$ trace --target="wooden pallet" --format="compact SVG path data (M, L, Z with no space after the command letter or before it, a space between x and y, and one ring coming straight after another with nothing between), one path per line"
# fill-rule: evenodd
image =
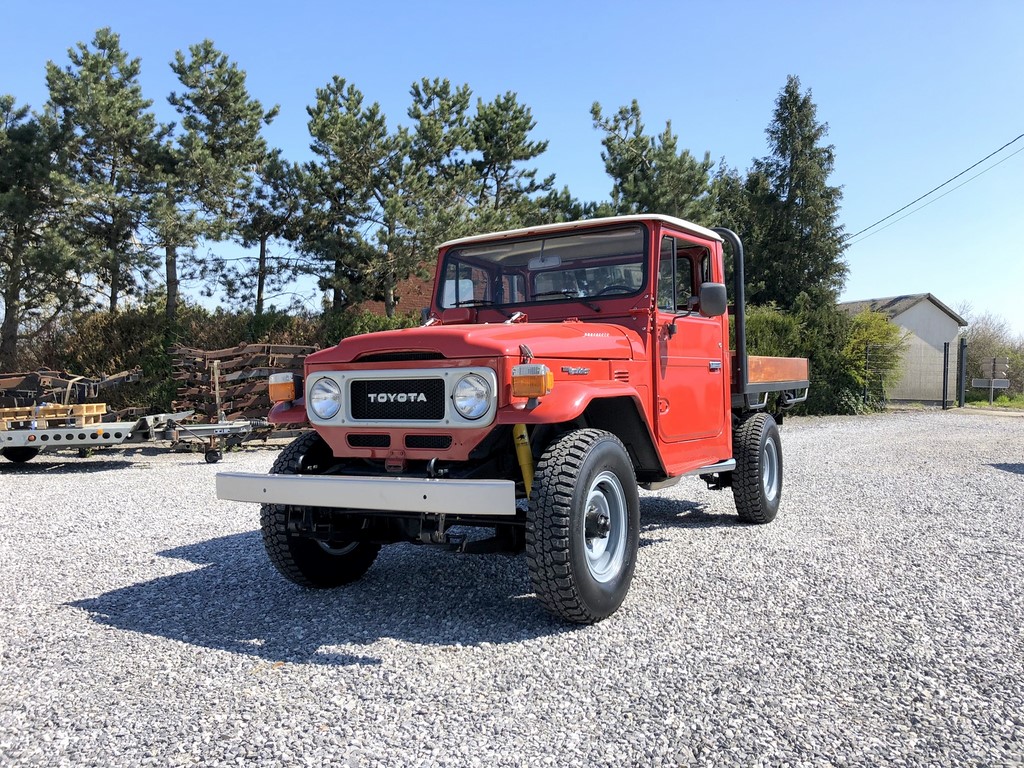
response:
M71 405L49 405L0 408L0 430L23 429L37 429L67 427L82 427L99 424L107 409L105 402Z

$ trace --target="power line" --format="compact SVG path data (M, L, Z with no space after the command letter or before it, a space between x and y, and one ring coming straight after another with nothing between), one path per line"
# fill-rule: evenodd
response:
M872 229L929 196L935 192L949 184L1024 137L1024 132L996 150L987 155L983 158L939 185L907 204L865 228L851 235L848 235L845 239L850 240Z
M857 240L849 242L849 245L853 245L863 241L879 233L937 201L998 166L1024 151L1024 146L1011 154L971 177L939 196L902 216L884 227L865 235Z

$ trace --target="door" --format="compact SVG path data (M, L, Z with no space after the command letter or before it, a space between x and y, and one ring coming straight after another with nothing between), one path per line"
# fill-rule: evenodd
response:
M657 343L658 354L656 379L658 432L660 439L667 442L681 442L721 436L725 427L727 384L728 373L722 317L706 318L695 311L701 282L713 280L711 250L707 245L666 234L662 239L658 274Z

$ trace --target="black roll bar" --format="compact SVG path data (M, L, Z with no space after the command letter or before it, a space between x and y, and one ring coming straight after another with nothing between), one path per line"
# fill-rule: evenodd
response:
M734 393L743 395L744 403L748 405L747 398L749 385L748 376L748 366L745 325L745 287L744 258L742 242L736 233L729 229L722 227L716 227L711 230L719 235L732 247L734 263L734 283L733 287L735 324L736 370L737 381L735 382Z

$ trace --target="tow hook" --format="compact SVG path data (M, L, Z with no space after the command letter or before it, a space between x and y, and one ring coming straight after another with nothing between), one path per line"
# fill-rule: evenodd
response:
M429 460L427 464L426 471L428 477L433 479L445 477L448 473L448 469L442 468L437 468L437 456Z

